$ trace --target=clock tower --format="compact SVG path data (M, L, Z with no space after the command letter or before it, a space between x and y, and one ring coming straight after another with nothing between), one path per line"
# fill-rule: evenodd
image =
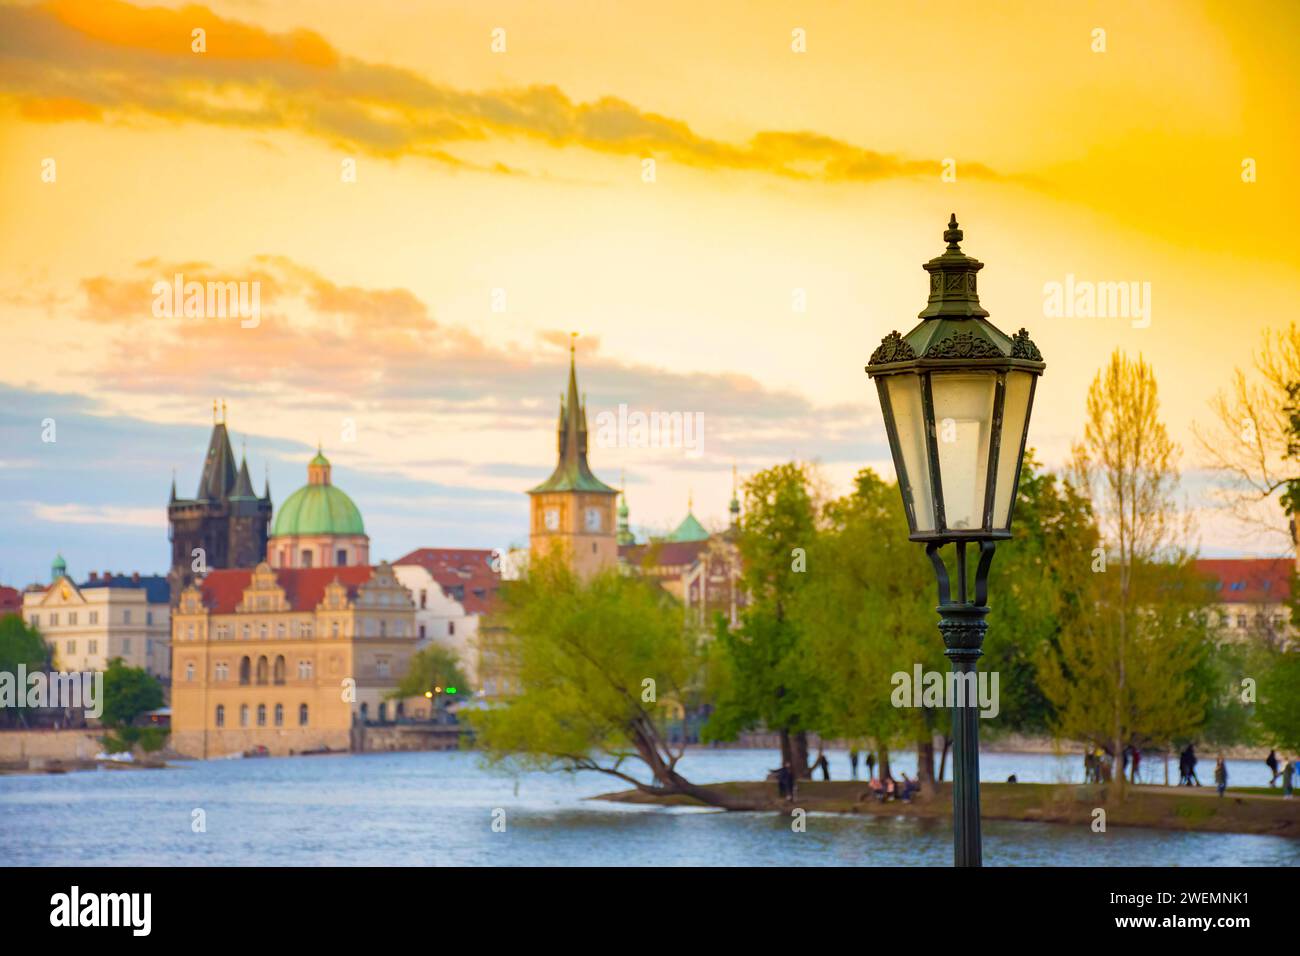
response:
M557 547L562 548L574 568L584 576L618 564L618 552L614 509L617 491L599 480L591 471L587 459L588 433L584 403L580 403L576 379L574 350L571 344L571 359L567 393L561 399L557 432L558 460L552 475L544 482L530 490L531 506L530 544L532 553L546 553Z

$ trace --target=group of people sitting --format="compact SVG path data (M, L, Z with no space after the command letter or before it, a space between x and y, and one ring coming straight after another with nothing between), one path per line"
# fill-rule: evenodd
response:
M884 802L893 799L909 802L914 794L920 791L920 783L911 779L904 772L901 785L891 777L871 779L868 783L869 793L879 802ZM864 794L860 799L865 799L868 794Z

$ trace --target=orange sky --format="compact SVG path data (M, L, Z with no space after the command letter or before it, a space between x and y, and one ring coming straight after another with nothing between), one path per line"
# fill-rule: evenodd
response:
M718 2L712 4L296 2L132 5L111 0L60 0L0 7L0 313L8 349L0 376L22 417L39 419L49 393L83 397L98 416L201 426L213 396L225 396L252 456L300 463L319 437L344 470L502 493L523 491L549 470L566 332L576 330L589 407L704 412L706 446L700 459L648 448L593 450L595 470L611 483L626 469L634 523L674 525L692 489L701 519L723 520L733 460L746 472L791 456L817 458L840 487L860 464L886 465L877 408L861 368L883 334L913 325L927 288L919 263L941 251L943 223L955 209L966 232L965 250L983 260L981 299L1001 328L1028 327L1048 361L1030 436L1045 460L1059 464L1080 428L1085 386L1114 347L1143 352L1158 373L1167 423L1199 466L1189 429L1267 327L1285 323L1299 275L1295 253L1299 7L1286 3L1015 4ZM154 318L149 287L179 271L200 279L263 281L263 323L253 330L228 321ZM1151 322L1044 316L1043 286L1067 279L1151 283ZM50 515L82 502L42 498L39 464L6 469ZM1206 543L1220 549L1244 546L1223 523L1204 515ZM101 505L147 514L153 488ZM202 450L183 448L171 464L190 485ZM402 516L403 496L371 502L356 494L363 511ZM377 541L379 555L427 543L396 538ZM525 532L522 494L505 522ZM357 182L341 182L343 160L356 160ZM339 440L343 419L356 422L356 442ZM206 52L192 51L192 29L206 30ZM1257 182L1241 181L1245 158L1256 161ZM655 182L643 181L644 158L656 159ZM56 181L42 182L44 160L55 160ZM803 30L807 52L792 51L793 30ZM493 290L504 290L505 312L492 311Z

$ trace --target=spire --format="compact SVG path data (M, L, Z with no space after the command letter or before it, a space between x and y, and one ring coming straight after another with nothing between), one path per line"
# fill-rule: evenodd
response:
M617 542L619 546L630 545L636 542L634 536L630 531L629 522L629 510L626 499L625 486L625 471L620 474L620 502L617 512Z
M977 274L983 267L983 263L967 255L961 250L960 243L964 235L953 212L943 235L947 245L943 254L923 264L923 268L930 273L930 293L927 308L918 314L924 319L987 317L989 313L981 307L977 292Z
M173 503L177 501L176 476L176 470L173 468L169 503Z
M242 460L238 475L231 497L233 499L255 499L256 496L252 486L245 454Z
M308 483L312 485L329 485L331 481L331 465L328 459L324 456L319 441L317 455L308 463Z
M265 484L265 489L263 499L269 502L271 497L269 482L269 464L265 464L265 476L264 480Z
M729 503L730 525L734 528L739 524L740 512L740 506L737 491L737 471L735 463L733 461L732 478L732 495Z
M235 485L237 477L233 454L226 425L224 421L214 424L196 499L225 500ZM214 419L216 403L214 399Z
M587 446L588 432L584 404L581 400L576 379L576 341L571 341L570 367L566 393L562 396L557 431L558 460L555 470L547 481L533 489L529 493L551 491L584 491L600 493L617 494L617 490L606 485L593 475L587 462ZM576 340L577 332L571 335Z

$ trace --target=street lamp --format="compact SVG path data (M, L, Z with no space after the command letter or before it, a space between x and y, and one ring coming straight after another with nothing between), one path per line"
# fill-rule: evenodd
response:
M938 581L940 628L953 671L953 797L955 866L981 866L976 668L987 626L987 578L997 540L1008 539L1036 381L1046 366L1025 329L1009 337L990 323L975 291L981 262L963 253L959 245L963 235L953 214L944 235L946 251L922 266L930 275L930 295L919 324L904 336L892 331L871 356L866 372L876 383L912 540L924 543ZM941 547L953 543L957 576L955 601ZM972 591L968 586L967 545L979 546Z

